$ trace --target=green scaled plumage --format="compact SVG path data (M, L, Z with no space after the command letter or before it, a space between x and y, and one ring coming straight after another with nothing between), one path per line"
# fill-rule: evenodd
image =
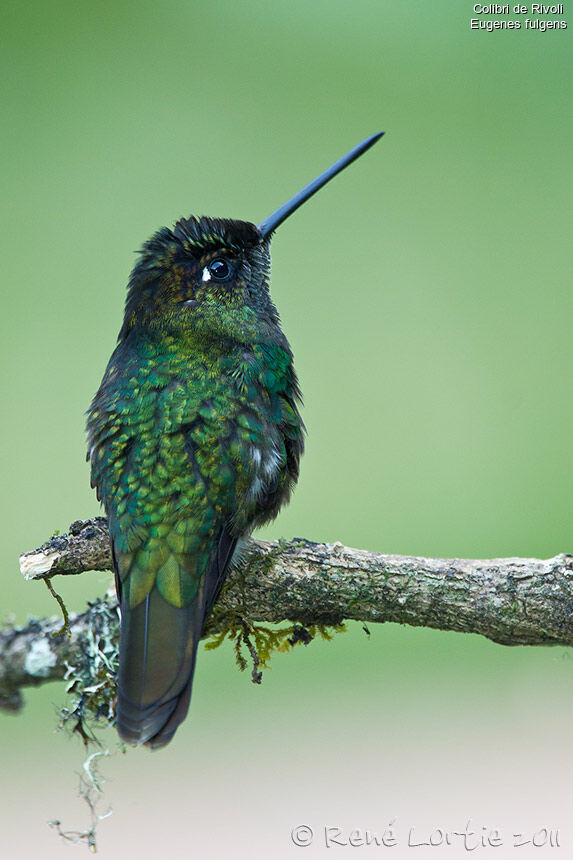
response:
M296 481L303 444L303 427L297 408L299 393L290 350L268 292L269 246L252 223L202 218L179 221L173 231L162 229L146 243L130 280L124 323L117 346L89 412L88 426L92 479L108 515L122 616L117 721L119 733L126 741L158 747L167 743L186 714L198 641L237 544L256 525L275 516ZM220 281L210 274L224 261L230 276Z
M239 541L256 526L276 516L297 481L304 429L298 410L300 396L290 349L268 290L270 236L284 220L334 176L371 147L382 136L380 132L364 140L259 224L206 218L181 219L172 230L161 229L144 246L130 280L123 323L116 348L88 414L88 438L92 480L108 516L121 618L117 713L117 731L126 742L160 747L168 743L187 712L198 643L207 617L221 587Z

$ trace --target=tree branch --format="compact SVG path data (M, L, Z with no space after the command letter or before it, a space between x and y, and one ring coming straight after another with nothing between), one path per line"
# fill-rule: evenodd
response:
M478 634L504 645L573 645L573 556L563 554L547 560L513 558L488 560L432 559L386 555L348 548L340 544L324 544L297 539L287 542L248 541L243 563L229 574L227 585L220 597L204 635L219 633L243 618L250 623L293 621L305 626L339 624L346 618L368 623L391 622ZM82 614L70 616L71 637L51 637L62 623L57 619L33 621L25 628L15 628L0 634L0 706L15 711L21 706L20 687L64 677L67 666L85 657L86 636L96 633L104 612L113 637L117 637L117 607L114 597L107 596ZM20 556L21 570L26 579L50 578L55 575L74 575L89 570L107 570L112 568L106 519L98 518L72 523L68 535L54 536L39 548Z

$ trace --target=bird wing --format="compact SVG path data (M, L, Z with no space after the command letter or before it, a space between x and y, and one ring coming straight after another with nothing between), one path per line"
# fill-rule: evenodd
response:
M112 358L88 419L92 481L106 507L112 541L121 619L117 709L117 726L120 736L128 742L160 747L168 743L187 712L198 645L204 624L222 585L239 536L249 532L253 525L275 516L296 478L302 445L302 430L296 406L296 379L290 365L290 353L277 351L278 369L271 373L264 368L273 356L259 355L245 368L244 379L230 392L230 381L217 366L204 381L204 368L194 374L188 366L174 376L173 356L162 365L154 355L145 360L135 353L123 357L121 345ZM293 396L284 397L286 386Z

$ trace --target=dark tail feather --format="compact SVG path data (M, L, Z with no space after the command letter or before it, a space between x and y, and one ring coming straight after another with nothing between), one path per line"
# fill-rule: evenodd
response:
M188 709L197 649L204 621L204 598L200 595L189 607L177 608L167 602L154 587L145 600L135 608L123 608L120 641L120 659L117 706L117 728L121 739L132 744L147 744L154 749L167 744L184 718Z
M185 607L178 608L165 600L155 586L136 608L130 608L121 595L121 579L116 577L122 612L120 640L120 658L116 714L117 730L123 740L134 745L145 744L154 749L167 745L186 716L189 705L197 650L206 617L210 612L222 585L237 541L227 530L223 528L208 569L191 604Z
M158 749L166 745L170 742L178 727L184 720L188 711L190 702L193 678L193 671L191 677L177 698L176 705L169 718L161 730L156 733L146 744L152 749Z

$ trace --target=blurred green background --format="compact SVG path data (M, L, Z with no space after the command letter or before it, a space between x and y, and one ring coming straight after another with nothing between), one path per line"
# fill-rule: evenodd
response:
M84 415L115 342L134 250L158 227L192 213L260 220L355 143L378 128L388 131L383 141L286 223L274 241L272 290L295 354L304 394L308 444L299 486L289 507L263 536L301 536L394 553L476 557L515 555L545 557L572 549L571 487L573 478L571 377L572 90L571 31L470 32L473 3L450 0L289 1L37 2L3 4L3 79L2 365L4 416L1 426L3 614L14 613L18 622L56 610L45 588L21 581L16 558L74 520L99 513L84 459ZM463 829L469 817L478 828L502 828L511 857L511 832L560 826L562 846L572 845L570 783L573 665L566 649L507 649L474 637L389 626L373 628L370 641L356 624L345 634L277 658L258 689L236 670L230 649L200 654L191 714L172 746L155 756L138 750L105 762L106 796L115 814L99 826L101 856L299 857L289 829L304 822L317 832L309 857L325 853L320 827L383 829L394 818L400 841L392 856L413 856L405 844L408 827ZM73 830L87 824L87 809L74 797L83 755L80 742L55 731L63 684L28 692L22 716L0 715L1 796L0 841L19 856L72 856L44 823L55 816ZM95 574L57 584L70 608L78 609L109 586L112 576ZM417 856L466 856L466 851L418 848ZM519 857L540 856L526 845Z

